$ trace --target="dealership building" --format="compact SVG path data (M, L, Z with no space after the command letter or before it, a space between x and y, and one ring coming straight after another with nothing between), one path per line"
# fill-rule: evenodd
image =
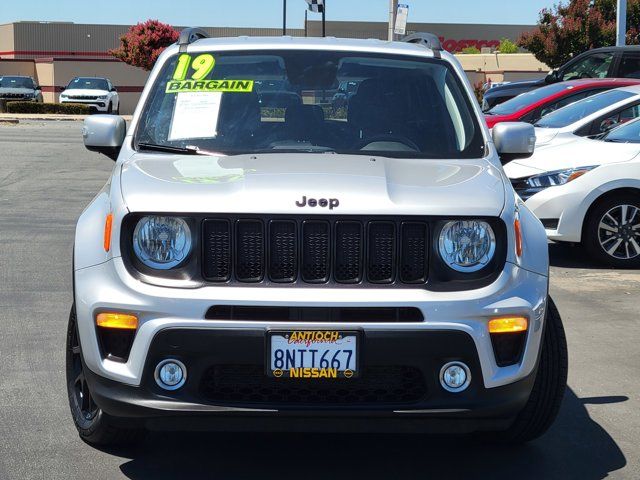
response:
M121 99L121 113L132 113L146 80L148 72L125 64L112 57L108 51L119 46L119 37L128 31L129 25L78 24L63 22L18 22L0 25L0 75L31 75L41 87L46 102L56 102L63 87L75 76L96 76L109 78L118 89ZM439 35L445 49L455 52L470 46L487 51L498 46L500 39L507 38L515 41L521 33L534 27L529 25L443 24L408 23L408 32L427 31ZM547 67L533 59L531 55L524 53L507 56L501 64L496 55L465 55L460 57L471 81L499 80L544 75ZM383 22L340 22L327 21L326 26L327 36L350 38L386 38L388 26ZM278 36L283 33L281 28L250 28L204 27L211 37L256 36ZM308 21L303 29L288 29L287 34L293 36L321 36L322 24L318 21Z

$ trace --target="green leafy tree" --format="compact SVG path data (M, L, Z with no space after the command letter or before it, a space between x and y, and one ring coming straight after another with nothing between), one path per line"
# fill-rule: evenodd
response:
M592 48L614 45L616 33L616 0L571 0L567 3L562 3L541 11L536 29L522 34L518 41L518 45L533 53L537 59L554 68L559 67L574 56ZM640 44L640 0L628 0L627 17L627 44Z
M506 54L510 54L519 53L520 49L517 44L510 40L506 38L502 38L499 45L498 50L501 53Z
M120 37L120 46L116 49L110 50L109 53L122 61L130 65L142 68L148 71L152 69L158 57L166 47L176 42L179 37L179 32L171 26L155 20L149 20L143 23L139 23L131 27L128 32Z

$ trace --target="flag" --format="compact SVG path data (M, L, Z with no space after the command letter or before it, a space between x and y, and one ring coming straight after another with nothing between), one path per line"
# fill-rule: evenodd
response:
M313 12L322 13L323 13L324 9L324 0L306 0L306 1L309 5L309 10Z

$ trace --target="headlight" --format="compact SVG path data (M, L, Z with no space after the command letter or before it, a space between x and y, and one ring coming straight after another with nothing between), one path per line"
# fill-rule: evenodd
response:
M530 177L525 183L532 188L542 189L553 186L563 185L572 181L578 178L598 166L588 166L578 168L554 171Z
M96 98L103 100L108 98L108 96L106 95L101 95Z
M135 229L133 237L133 246L135 254L142 263L151 268L164 270L172 268L183 262L190 253L192 245L191 232L187 223L182 218L159 216L148 216L140 219Z
M61 94L60 97L62 99L67 99L68 96L65 94Z
M455 271L467 273L478 271L488 264L494 256L496 247L495 235L491 227L487 222L476 220L462 220L460 221L451 221L445 224L441 231L439 241L439 253L446 264Z

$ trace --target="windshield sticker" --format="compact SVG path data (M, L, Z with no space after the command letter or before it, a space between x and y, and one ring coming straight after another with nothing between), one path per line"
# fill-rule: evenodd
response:
M176 98L173 117L168 138L169 141L200 138L215 138L217 135L217 129L222 93L184 92L179 92Z
M185 80L190 67L195 71L190 78L197 80L202 80L212 71L215 65L215 58L210 54L203 54L199 55L192 60L192 57L188 54L182 54L179 58L173 76L173 80Z
M254 81L250 80L179 80L181 81L174 80L167 82L166 89L166 93L197 92L223 92L244 93L253 92Z
M215 58L210 54L202 54L193 58L188 54L182 54L178 59L171 81L167 82L165 93L196 92L253 92L253 80L238 80L214 79L206 80L206 77L213 71L215 64ZM192 76L188 79L186 78L191 68L193 71Z

